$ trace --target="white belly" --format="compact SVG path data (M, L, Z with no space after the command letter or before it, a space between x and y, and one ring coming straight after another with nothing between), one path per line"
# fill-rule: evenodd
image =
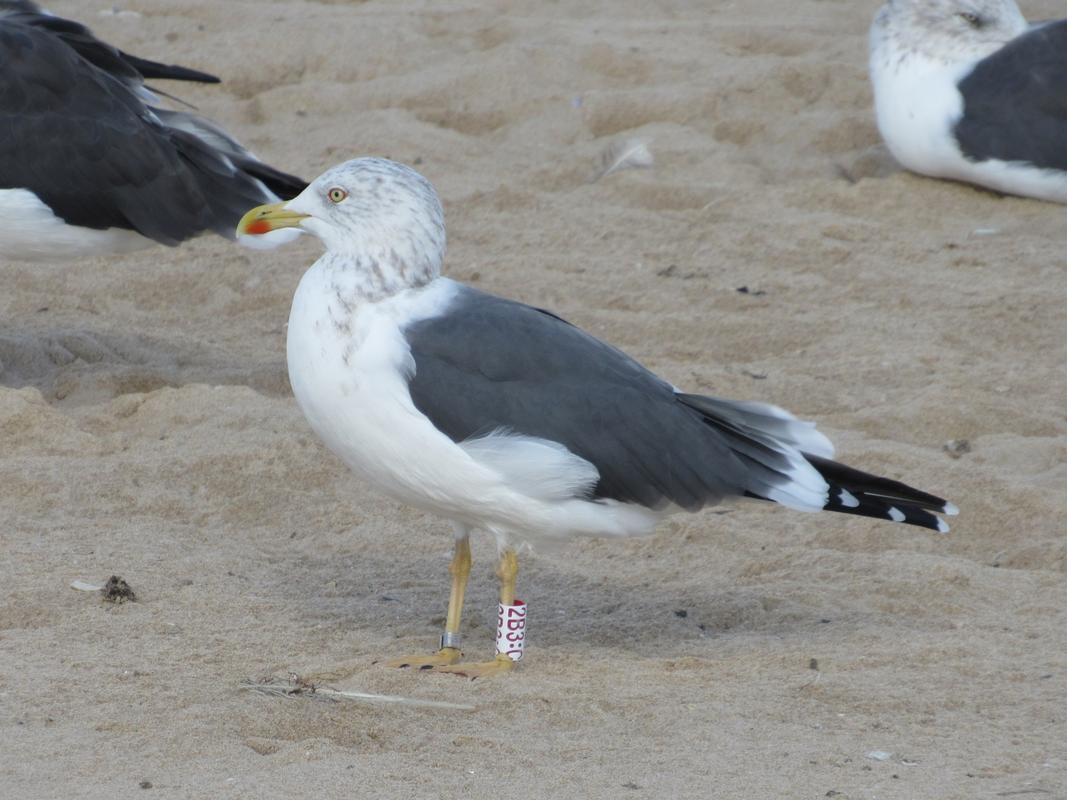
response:
M0 189L0 258L30 261L62 261L128 252L144 248L152 244L152 240L130 230L115 228L99 230L69 225L59 218L34 193L24 189Z

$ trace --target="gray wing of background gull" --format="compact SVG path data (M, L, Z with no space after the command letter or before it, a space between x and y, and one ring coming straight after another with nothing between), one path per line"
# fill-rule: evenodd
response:
M32 2L0 2L0 189L29 189L68 224L94 229L129 229L171 246L208 229L233 239L233 227L250 205L295 196L307 183L260 162L217 127L191 114L154 108L145 101L153 96L143 85L144 77L217 82L213 75L133 57L95 38L83 25L40 12Z
M973 162L994 159L1031 164L1037 167L1067 171L1067 19L1035 26L980 62L957 86L964 99L963 115L955 127L955 134L963 154Z
M734 495L764 499L789 485L796 443L790 432L797 423L768 413L768 407L680 393L625 354L548 312L464 287L443 315L415 322L404 330L416 367L409 386L414 405L456 443L503 430L557 442L596 466L600 476L593 495L654 508L673 504L692 511ZM910 523L937 530L948 529L931 511L946 511L946 501L900 483L855 470L815 454L803 455L829 484L825 509Z

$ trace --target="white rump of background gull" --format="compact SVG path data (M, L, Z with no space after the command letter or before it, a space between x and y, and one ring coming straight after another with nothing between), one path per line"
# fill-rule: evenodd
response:
M164 79L217 84L218 78L198 71L135 57L99 40L83 25L43 12L29 0L0 0L0 209L0 258L40 261L63 260L136 250L156 242L172 246L208 230L233 238L236 223L249 205L294 197L307 183L261 162L215 124L194 114L161 108L143 80ZM293 237L274 235L263 243L271 247Z
M1067 20L1028 25L1014 0L891 0L877 12L870 33L870 67L879 130L893 156L906 168L922 174L968 182L1006 193L1067 203Z
M286 227L309 232L321 238L326 252L304 275L295 294L288 327L287 358L293 392L313 429L350 468L391 497L451 520L455 527L452 593L440 652L391 662L475 676L505 671L514 664L504 651L488 662L460 664L459 622L470 561L468 534L474 528L492 533L498 545L501 607L514 605L518 546L581 536L617 537L649 534L668 513L697 510L730 497L756 498L804 511L831 510L948 531L937 513L955 514L956 508L939 497L832 461L833 445L813 426L774 406L688 394L678 390L623 353L547 311L485 293L440 276L445 249L444 217L436 192L422 176L403 165L377 158L360 158L329 169L293 201L252 209L240 222L240 232L255 235Z

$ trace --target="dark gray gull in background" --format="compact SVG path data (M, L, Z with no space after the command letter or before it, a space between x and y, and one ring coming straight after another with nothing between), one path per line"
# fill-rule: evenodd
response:
M731 497L755 498L806 511L831 510L948 531L937 513L956 514L956 508L937 496L832 461L833 445L813 426L774 406L683 393L616 349L549 312L482 292L440 276L446 243L443 211L432 185L404 165L377 158L360 158L329 169L294 200L250 210L238 230L248 236L285 228L309 232L321 238L326 252L304 275L295 294L287 333L287 360L293 392L313 429L351 469L394 498L451 520L456 528L452 591L440 652L391 662L477 677L510 669L518 652L507 646L515 631L498 630L497 658L485 663L460 663L460 616L470 563L469 532L478 528L494 535L499 550L500 621L522 605L515 598L518 546L581 536L647 535L670 512L697 510Z
M157 242L172 246L208 230L232 238L236 223L249 205L294 197L307 183L261 162L216 125L193 114L160 108L155 94L143 85L146 78L218 83L213 75L135 57L95 38L85 26L41 11L33 2L0 1L0 209L0 258L40 261L61 260L134 250ZM292 236L270 237L271 247Z
M893 156L905 167L921 174L969 182L1001 192L1067 203L1067 20L1028 25L1014 0L891 0L876 15L870 33L870 67L879 129Z

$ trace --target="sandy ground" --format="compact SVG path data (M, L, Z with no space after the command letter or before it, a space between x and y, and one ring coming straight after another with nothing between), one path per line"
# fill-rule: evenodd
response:
M519 586L531 609L531 646L522 671L501 681L472 681L386 669L374 660L434 648L447 600L448 525L386 501L356 482L313 436L291 399L284 371L284 326L294 285L318 251L312 240L263 256L216 238L71 266L0 265L0 795L15 798L179 797L918 798L1067 797L1067 294L1064 208L904 175L878 144L866 75L866 27L876 5L848 0L360 2L140 0L106 13L102 2L49 2L131 52L219 72L223 86L174 89L278 166L310 176L355 154L376 153L417 165L438 187L449 215L451 276L554 310L625 349L685 389L774 402L821 423L846 461L943 494L962 507L950 536L863 519L743 505L672 520L653 539L584 543L524 560ZM333 687L473 704L469 712L264 697L240 690L242 680L292 672ZM468 653L488 656L495 608L491 543L479 538L465 629ZM589 182L603 149L627 136L650 139L657 166ZM125 577L139 600L113 606L69 583ZM1059 2L1025 3L1032 18L1062 15ZM967 440L969 452L946 453L949 440Z

